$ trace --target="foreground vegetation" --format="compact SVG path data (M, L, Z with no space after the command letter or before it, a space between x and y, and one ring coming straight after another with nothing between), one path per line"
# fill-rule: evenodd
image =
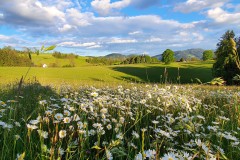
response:
M67 85L59 87L42 86L36 82L27 84L23 84L22 89L17 85L12 84L1 88L0 93L0 155L1 159L86 159L137 159L137 160L148 159L238 159L240 155L240 126L239 115L240 93L239 88L211 87L202 87L198 85L187 86L171 85L172 86L165 85L161 86L153 85L135 85L107 87L96 88L92 86L80 86L73 88Z

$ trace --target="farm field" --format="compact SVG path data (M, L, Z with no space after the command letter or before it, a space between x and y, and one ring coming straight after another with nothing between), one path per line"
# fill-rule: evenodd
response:
M29 71L27 75L26 80L35 78L42 84L59 84L64 83L81 84L93 84L100 83L113 84L130 82L143 83L162 83L166 81L170 83L197 83L196 78L200 79L204 83L210 81L212 78L212 73L211 68L214 61L204 62L197 62L183 63L177 62L170 65L158 64L142 64L124 65L102 66L96 66L90 65L81 60L77 66L75 67L64 68L60 67L56 68L50 67L46 68L38 67L32 67ZM19 80L21 76L25 76L29 68L27 67L0 67L0 84L5 84ZM167 74L164 72L166 67ZM178 73L180 77L178 80ZM53 61L51 58L51 62Z

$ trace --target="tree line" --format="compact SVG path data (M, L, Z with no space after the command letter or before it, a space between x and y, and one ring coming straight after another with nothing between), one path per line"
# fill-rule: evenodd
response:
M146 63L155 63L160 61L156 58L151 57L148 55L139 55L137 56L133 56L128 58L121 63L122 64L131 64Z
M155 63L160 61L156 58L151 57L148 55L133 55L135 56L125 57L88 57L90 58L86 59L86 62L93 64L100 65L111 65L126 64L130 64L147 63Z
M117 58L99 57L89 57L87 60L86 58L86 62L91 64L100 65L115 65L119 64L123 61L124 61L125 58L119 58L121 57Z
M32 63L31 59L29 57L28 53L26 52L15 50L14 48L7 46L8 47L4 47L1 49L0 47L0 66L30 66Z
M73 58L77 59L79 56L72 53L68 54L66 54L56 51L55 50L52 54L53 57L60 59L69 59Z

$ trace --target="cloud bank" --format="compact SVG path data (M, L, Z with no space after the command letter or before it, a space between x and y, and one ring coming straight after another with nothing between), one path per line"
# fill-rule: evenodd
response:
M147 52L153 55L161 53L167 48L175 50L197 47L208 48L213 49L219 37L224 33L226 29L234 29L240 26L240 18L239 5L233 5L227 0L190 0L178 2L169 9L172 13L176 12L180 14L189 15L193 12L197 12L203 19L195 21L194 20L184 21L183 19L171 18L162 18L167 17L154 11L154 15L149 8L158 7L154 10L163 9L158 5L162 4L160 0L117 0L119 1L103 0L81 1L75 0L10 0L6 1L0 1L0 24L6 28L9 27L17 33L10 35L0 33L1 46L12 45L17 47L26 46L38 46L42 44L57 44L60 48L75 49L82 49L88 52L94 51L110 53L112 52L127 53L140 53ZM122 10L129 8L134 8L140 12L145 10L149 13L125 16Z

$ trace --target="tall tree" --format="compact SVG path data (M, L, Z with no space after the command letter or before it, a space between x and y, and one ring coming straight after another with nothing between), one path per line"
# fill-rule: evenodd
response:
M203 58L202 56L203 61L209 60L213 59L213 56L214 54L212 50L205 50L203 53Z
M236 43L236 44L238 55L240 58L239 54L240 56L240 37L239 37L235 39Z
M221 77L225 80L227 84L233 84L233 78L236 74L240 74L240 62L238 54L237 49L236 43L234 39L235 35L233 31L227 31L221 38L220 42L217 45L217 49L215 53L216 55L216 61L214 65L213 66L213 75L216 77Z
M174 53L171 49L167 49L163 52L162 57L162 62L164 62L166 64L170 64L170 63L175 61Z

